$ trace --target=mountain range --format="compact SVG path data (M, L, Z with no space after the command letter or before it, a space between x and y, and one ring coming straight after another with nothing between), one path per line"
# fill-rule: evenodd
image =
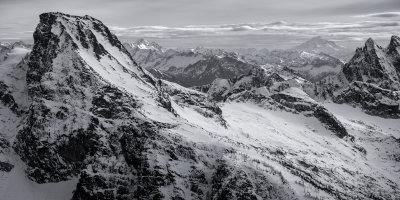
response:
M303 50L290 50L278 53L262 50L248 51L244 53L213 49L172 50L163 48L155 43L140 40L133 44L124 44L100 21L90 16L76 16L53 12L41 14L34 35L33 47L21 43L1 45L0 74L0 182L0 195L6 199L200 199L226 200L235 199L400 199L400 142L399 77L400 39L394 35L388 47L382 48L369 38L364 47L357 49L353 57L346 63L324 52L310 52ZM262 57L259 52L278 55L279 64L252 59ZM316 76L308 76L321 67Z
M278 50L270 51L266 49L240 49L234 50L210 49L199 47L192 49L168 49L162 48L159 44L141 39L132 44L124 43L133 58L139 65L144 67L156 77L175 82L187 87L199 86L209 84L217 78L232 78L247 73L257 65L264 65L269 64L287 67L295 71L301 76L313 82L318 81L329 75L337 74L344 63L342 59L346 59L343 55L349 56L349 50L341 46L337 45L332 41L325 40L320 37L316 37L311 39L300 45L288 50ZM339 56L340 59L333 56Z

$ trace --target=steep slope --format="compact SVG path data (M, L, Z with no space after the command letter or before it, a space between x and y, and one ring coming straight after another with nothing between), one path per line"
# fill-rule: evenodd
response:
M295 75L289 70L281 69L271 66L265 66L259 69L254 70L248 75L229 80L217 79L209 88L209 97L214 100L226 102L221 110L228 125L241 130L243 135L242 143L253 139L255 143L262 143L264 138L269 147L277 145L276 154L285 155L277 159L284 166L292 170L294 174L305 179L293 182L303 185L303 180L322 191L335 194L337 199L346 198L354 199L359 198L373 199L377 198L390 199L397 198L398 194L387 193L378 197L376 192L363 191L360 181L374 177L384 185L391 185L377 190L386 192L392 188L398 192L399 186L395 180L390 178L398 167L394 167L398 161L397 157L399 149L398 144L399 131L395 128L396 124L391 124L389 128L384 128L386 123L390 123L395 121L376 118L372 129L366 125L375 119L364 114L347 116L344 112L351 110L356 113L360 113L359 110L343 105L319 103L312 99L307 93L312 93L312 84ZM347 147L337 147L344 144L343 141L335 144L337 148L330 161L322 159L322 154L316 153L316 157L308 155L302 158L296 149L308 149L309 145L315 148L327 148L340 138L344 138ZM357 163L366 162L369 169L376 172L357 175L363 167L357 164L351 167L341 162L349 161L347 156L341 157L350 153ZM392 165L391 172L377 172L380 168L379 164ZM304 196L310 198L331 198L322 193ZM342 172L332 172L327 165L341 166ZM394 156L390 150L384 155L380 149L394 149ZM324 171L328 170L329 178L324 179ZM325 147L319 146L324 140L329 146ZM328 129L330 134L321 137L321 134L327 134L323 129ZM311 128L311 132L305 131L303 126ZM299 166L293 164L294 159L298 159ZM330 185L324 184L333 180L336 184ZM302 166L309 170L303 174ZM364 135L366 130L370 130L368 136ZM307 145L302 148L301 140ZM341 188L334 193L335 187ZM375 142L377 141L388 141L387 143ZM289 155L296 155L288 160ZM302 133L313 133L307 136ZM354 150L349 150L349 144ZM291 135L286 138L285 133ZM325 140L328 135L331 139ZM375 184L374 188L381 187ZM290 116L287 112L295 114ZM305 194L309 193L305 188ZM267 155L275 154L271 152Z
M12 114L6 117L16 117L16 127L12 141L7 137L0 137L0 194L8 199L155 199L336 199L395 199L400 197L398 168L399 140L398 123L381 119L352 116L336 115L332 112L348 108L334 104L327 108L311 99L304 91L308 91L310 83L294 74L289 70L265 66L260 69L253 69L250 74L229 80L221 80L211 86L210 96L167 81L155 79L133 61L127 51L103 23L89 16L80 17L57 13L40 14L40 22L34 34L35 44L27 62L26 86L28 90L29 107L16 107L11 92L5 87L0 87L1 95L0 108ZM371 121L376 123L365 135ZM220 91L218 95L213 95L212 91Z

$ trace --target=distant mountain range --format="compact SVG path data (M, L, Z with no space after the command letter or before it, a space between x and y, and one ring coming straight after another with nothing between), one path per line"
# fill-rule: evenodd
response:
M272 64L287 67L297 72L302 76L307 79L314 82L320 80L326 76L338 73L344 62L324 52L331 53L335 55L340 55L346 52L345 48L335 44L334 42L325 40L320 37L316 37L290 50L274 51L269 51L265 49L258 50L254 49L240 49L233 51L218 49L194 48L196 49L165 49L156 43L147 41L142 39L130 44L125 44L125 46L138 64L144 67L157 77L178 83L184 86L197 86L209 84L216 78L232 78L249 72L256 65Z

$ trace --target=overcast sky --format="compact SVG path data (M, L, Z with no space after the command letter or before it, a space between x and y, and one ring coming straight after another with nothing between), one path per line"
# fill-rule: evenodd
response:
M396 34L400 35L400 0L278 0L134 0L0 0L0 41L9 40L32 40L32 34L39 20L38 15L43 12L58 11L76 15L90 15L104 22L122 41L133 41L139 38L154 40L167 47L190 47L194 46L235 48L239 47L274 48L287 48L312 37L319 35L345 45L360 45L366 38L371 37L384 44L389 40L390 35Z

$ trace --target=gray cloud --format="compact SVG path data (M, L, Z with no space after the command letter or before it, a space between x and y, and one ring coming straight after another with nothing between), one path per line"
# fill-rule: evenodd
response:
M256 45L254 41L251 41L250 36L261 38L275 37L278 35L284 36L291 40L298 40L315 36L321 36L341 42L351 42L363 40L369 37L373 37L377 39L387 39L392 35L400 32L400 23L392 21L361 21L344 23L330 22L308 23L290 23L286 22L264 23L250 23L234 24L212 25L196 25L176 27L158 26L146 26L123 28L125 27L110 26L111 30L119 36L127 40L130 38L150 38L162 40L175 40L181 38L218 38L225 37L237 40L235 43L252 43ZM277 42L276 46L280 43Z
M312 8L308 11L312 11L313 13L317 13L334 16L335 15L349 14L350 15L358 14L381 13L391 11L395 12L400 10L400 1L398 0L379 0L375 1L365 0L352 0L342 4L339 4L327 7L328 6L321 6L317 8Z
M357 15L354 17L370 17L387 18L391 18L400 17L400 12L384 12L380 13L374 13L362 15Z
M65 1L59 0L0 0L0 16L1 38L15 38L32 40L32 34L29 30L33 31L39 20L38 15L43 12L58 11L76 15L90 15L104 22L122 39L126 41L131 41L138 38L148 38L157 40L164 44L171 46L184 46L195 45L228 47L237 46L252 46L272 48L280 48L297 43L314 36L320 35L346 44L353 41L359 41L369 37L383 38L399 32L399 23L396 17L388 17L400 10L400 0L381 0L377 1L363 0L337 0L333 1L315 0L210 0L195 1L179 0L72 0ZM380 14L364 18L355 18L354 15L366 15L370 13ZM392 14L387 14L390 10Z

